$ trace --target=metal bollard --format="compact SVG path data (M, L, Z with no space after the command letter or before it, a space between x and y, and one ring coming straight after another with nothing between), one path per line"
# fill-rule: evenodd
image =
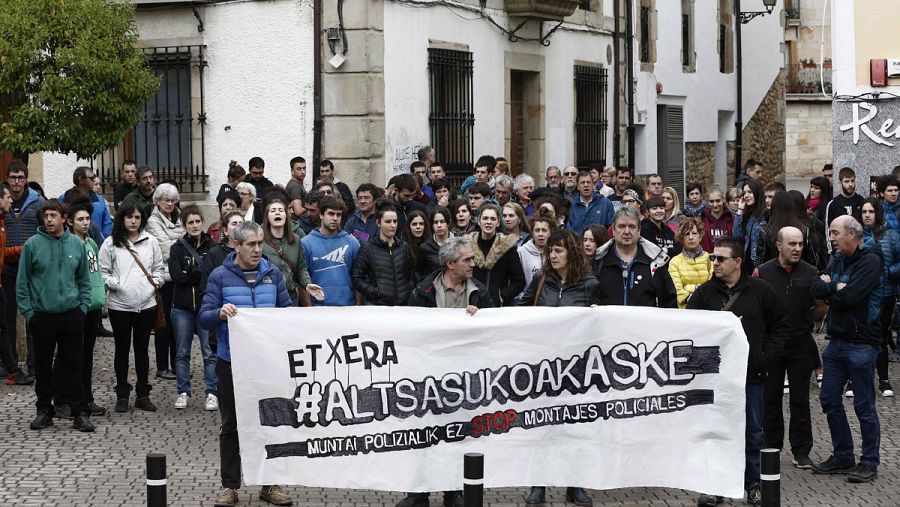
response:
M464 456L464 507L483 507L483 487L484 465L484 456L480 453L466 453Z
M158 453L149 453L146 458L147 474L147 503L148 507L166 507L167 501L166 455Z
M767 448L760 451L761 464L760 485L762 504L763 507L780 507L780 450L773 448Z

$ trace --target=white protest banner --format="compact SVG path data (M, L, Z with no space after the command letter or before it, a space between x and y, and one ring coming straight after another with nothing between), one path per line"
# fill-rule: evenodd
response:
M344 308L244 309L228 322L244 480L249 484L281 484L402 491L437 491L461 489L463 456L467 451L485 454L485 487L544 485L604 489L634 487L673 487L732 497L743 496L745 391L748 344L739 321L731 313L620 307L586 308L510 308L481 310L471 317L461 310L363 306Z

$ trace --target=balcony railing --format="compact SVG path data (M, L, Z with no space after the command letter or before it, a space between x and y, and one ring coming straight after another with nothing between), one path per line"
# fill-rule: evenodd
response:
M824 91L827 95L832 93L832 70L830 61L826 61L824 65L812 62L804 62L797 64L793 64L786 66L787 75L786 82L786 93L798 95L821 95L823 91L823 81L824 83Z

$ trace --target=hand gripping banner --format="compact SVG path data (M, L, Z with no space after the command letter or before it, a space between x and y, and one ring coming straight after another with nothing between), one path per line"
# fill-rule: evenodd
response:
M229 322L236 404L244 478L248 484L280 484L401 491L437 491L461 489L463 454L476 451L485 454L485 487L545 485L605 489L635 487L673 487L732 497L743 496L745 391L748 345L740 323L731 313L622 307L582 308L510 308L481 310L471 317L461 310L363 306L342 308L244 309Z

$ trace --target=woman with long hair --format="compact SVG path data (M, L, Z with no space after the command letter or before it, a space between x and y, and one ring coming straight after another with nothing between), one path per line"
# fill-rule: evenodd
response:
M311 306L310 294L307 287L315 293L318 287L311 287L312 282L307 267L304 251L300 242L304 235L302 229L294 229L289 218L289 209L284 200L274 198L265 205L263 212L263 253L272 265L280 271L284 278L288 293L295 305Z
M413 253L409 244L404 242L398 232L398 211L388 201L379 203L375 215L379 233L371 237L361 247L352 267L353 288L362 295L365 304L387 306L402 306L406 304L410 294L415 286Z
M530 229L525 216L524 208L517 203L509 202L503 206L502 210L503 216L503 223L505 227L506 233L518 238L517 241L517 247L524 245L530 238Z
M709 259L708 254L700 245L705 232L703 221L699 218L691 217L680 223L674 239L683 246L681 253L672 258L667 269L676 288L678 306L682 309L686 307L687 301L699 285L709 280L713 272L712 264Z
M430 228L428 222L428 215L424 212L419 210L415 210L407 214L407 229L406 234L409 239L408 243L412 250L414 262L418 258L420 249L422 245L431 234Z
M592 263L592 261L597 249L610 240L607 232L607 228L599 224L593 224L586 229L582 235L582 243L585 254Z
M547 240L547 249L548 253L541 269L535 276L525 291L518 305L524 306L569 307L587 307L600 303L599 281L593 276L591 265L584 253L580 239L571 231L556 229ZM566 501L581 505L591 505L592 500L582 487L568 487L566 491ZM543 505L545 501L546 486L533 486L526 500L526 505Z
M759 242L759 237L766 223L766 211L764 197L764 186L756 180L750 179L745 182L743 188L743 195L739 203L733 227L733 237L743 239L746 256L743 265L744 272L749 275L757 264L755 257Z
M451 227L451 233L455 236L461 236L470 233L475 230L475 226L472 221L472 211L469 207L468 200L464 199L458 199L451 204L450 210L453 220Z
M218 409L217 387L218 378L215 370L216 358L209 346L209 331L201 326L197 320L202 300L200 285L202 261L214 244L210 236L203 232L203 217L200 208L195 205L188 205L181 211L181 221L186 234L171 247L168 263L168 268L173 284L173 304L170 314L175 337L176 355L175 367L177 395L175 403L175 409L185 409L191 396L190 366L191 350L194 334L198 337L203 364L204 378L206 386L205 410L213 411Z
M136 391L135 408L147 411L155 411L157 407L150 401L149 368L149 337L155 322L157 310L156 291L165 281L162 252L156 239L145 230L147 219L140 207L129 201L124 201L115 215L111 236L105 239L99 251L100 268L108 292L107 305L114 334L114 367L116 379L115 391L117 398L114 411L122 413L127 412L132 385L128 383L128 366L130 349L133 344L136 379Z
M180 213L178 206L180 199L177 188L169 183L163 183L156 188L153 194L153 200L155 204L146 223L146 231L157 240L163 256L163 265L165 277L165 282L160 289L166 320L166 325L164 329L155 331L154 338L157 371L155 377L167 380L176 380L174 371L176 350L174 335L174 331L170 317L174 288L168 269L168 261L172 245L184 236L185 231L179 219Z
M815 267L820 271L826 270L828 258L827 249L823 236L813 227L812 219L807 212L806 200L802 193L796 190L789 190L787 194L791 201L794 211L794 215L799 223L803 226L802 230L804 234L804 247L802 259Z
M678 225L686 218L682 213L678 193L673 187L664 187L661 196L665 204L665 214L664 223L670 228L673 233L677 230Z
M416 259L416 276L418 281L428 275L442 269L439 259L439 252L440 248L451 235L450 228L452 222L452 218L450 210L441 206L437 206L430 212L431 233L419 247L419 253Z
M833 197L833 190L831 182L826 178L822 176L816 176L810 180L809 192L806 199L806 209L808 214L811 218L815 229L824 237L826 233L827 226L824 222L828 205Z
M879 199L875 197L869 197L863 201L860 211L864 242L865 246L871 248L880 248L884 259L883 263L880 322L882 338L881 347L876 360L876 369L879 380L879 389L883 397L893 397L894 393L890 384L888 374L888 356L892 333L891 324L893 319L897 284L900 279L900 235L896 231L885 226L884 211ZM853 390L848 384L848 392Z
M552 233L557 229L555 220L550 212L543 208L539 208L538 213L532 216L530 220L530 227L532 231L532 237L523 245L518 247L517 252L519 256L525 278L525 282L526 286L530 284L535 273L539 271L544 263L547 245L547 241Z
M797 219L791 199L787 192L777 192L773 197L769 211L767 223L763 226L755 254L753 258L754 269L768 261L778 257L778 250L775 244L778 231L785 227L794 227L804 232L804 245L809 230L804 231L804 225ZM816 262L811 264L815 266Z
M498 232L500 227L501 213L499 206L489 202L481 205L478 214L479 231L470 233L467 236L472 243L475 262L473 277L486 286L495 307L512 306L515 299L525 287L525 278L516 248L516 237Z

